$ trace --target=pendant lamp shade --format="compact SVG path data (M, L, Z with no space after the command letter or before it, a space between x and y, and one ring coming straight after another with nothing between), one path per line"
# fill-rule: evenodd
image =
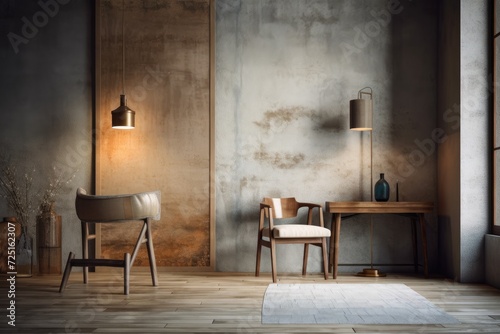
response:
M112 114L112 128L119 129L133 129L135 126L135 111L131 110L126 104L126 96L122 94L120 97L120 106L111 112Z
M372 89L369 87L365 87L358 92L358 99L350 100L350 129L357 131L372 131L373 110ZM369 99L363 99L362 96L364 94L369 95ZM369 92L365 92L364 89L369 89Z

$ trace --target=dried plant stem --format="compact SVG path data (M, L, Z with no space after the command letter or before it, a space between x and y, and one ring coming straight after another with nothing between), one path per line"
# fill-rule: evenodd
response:
M54 166L52 169L52 174L49 178L48 185L42 187L43 191L39 189L33 189L33 175L36 173L34 168L30 171L25 173L23 178L18 175L16 168L4 159L0 159L2 163L0 169L0 196L5 198L9 207L13 210L18 220L24 227L28 229L30 234L34 234L34 226L36 222L36 215L49 210L54 202L57 196L65 186L74 178L76 171L66 179L63 171L59 171ZM36 207L33 203L37 203Z
M16 168L9 166L3 166L1 170L0 181L0 189L3 193L3 196L7 201L8 206L14 211L19 221L23 226L23 228L28 228L35 213L32 203L33 199L32 189L32 176L25 173L23 182L19 182Z

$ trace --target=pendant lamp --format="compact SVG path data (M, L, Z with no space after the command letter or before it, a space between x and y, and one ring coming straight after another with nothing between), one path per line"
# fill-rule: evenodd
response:
M111 112L112 114L112 128L117 129L133 129L135 126L135 112L126 105L127 104L125 92L125 49L124 26L124 10L125 12L124 0L122 2L122 92L123 92L120 96L120 106Z

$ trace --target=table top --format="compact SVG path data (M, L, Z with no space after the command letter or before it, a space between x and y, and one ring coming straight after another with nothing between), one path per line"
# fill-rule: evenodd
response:
M327 212L332 213L426 213L433 212L434 206L434 202L378 202L362 201L358 202L354 201L342 202L331 202L327 201L325 205Z

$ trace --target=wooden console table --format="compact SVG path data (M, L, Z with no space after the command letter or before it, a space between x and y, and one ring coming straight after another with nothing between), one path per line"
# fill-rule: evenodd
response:
M424 214L433 212L434 206L432 202L326 202L326 211L332 214L331 230L332 234L330 242L329 263L329 268L333 268L333 278L337 278L340 230L342 214L397 214L409 217L412 221L413 226L417 221L420 223L425 277L428 278L428 263L427 246L425 222ZM413 238L414 250L414 264L416 268L418 264L416 250L416 234L415 232Z

